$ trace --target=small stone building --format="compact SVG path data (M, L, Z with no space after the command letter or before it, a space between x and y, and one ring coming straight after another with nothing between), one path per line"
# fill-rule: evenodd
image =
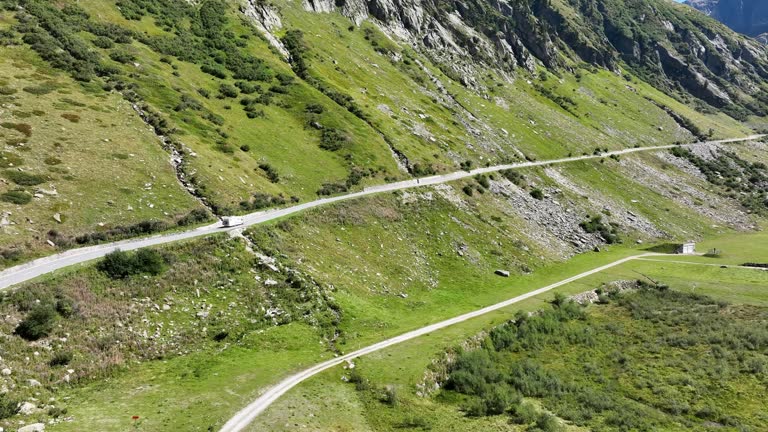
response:
M676 251L677 254L681 254L688 255L695 254L695 242L691 241L689 241L680 245Z

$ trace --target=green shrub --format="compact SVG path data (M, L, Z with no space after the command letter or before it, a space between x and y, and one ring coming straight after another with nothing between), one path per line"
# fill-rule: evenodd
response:
M370 381L361 374L358 369L353 369L349 371L348 382L354 384L357 391L364 391L370 389Z
M278 183L280 179L278 172L271 165L267 163L263 163L259 165L259 167L266 175L270 181L270 182L274 183Z
M580 222L580 227L589 233L599 233L602 238L609 244L619 243L619 239L616 228L612 225L603 223L601 214L590 218L586 221Z
M531 431L554 432L558 432L564 429L563 428L557 418L552 415L548 413L541 413L536 420L534 427L534 429L530 429Z
M247 201L242 201L240 205L242 209L247 211L263 209L268 207L282 205L286 203L286 199L280 194L275 196L263 193L254 193L251 200Z
M52 156L49 156L44 159L44 164L52 166L56 165L60 165L62 162L62 160L56 157Z
M235 98L239 96L238 88L234 86L227 84L221 84L219 88L219 92L217 97L221 99L226 98Z
M320 148L330 151L337 151L341 149L348 140L344 134L340 131L336 129L332 129L323 129L321 137Z
M475 179L482 188L486 189L490 188L490 182L487 176L483 175L479 175L475 177Z
M116 50L109 54L110 59L119 63L128 64L126 63L135 62L136 58L133 54L123 50Z
M93 40L93 43L96 47L104 49L109 49L113 47L114 46L114 42L108 37L102 36L100 36Z
M31 195L23 191L16 190L18 191L11 191L0 194L0 201L8 202L13 204L22 205L29 203L32 199L32 195Z
M534 188L529 193L531 197L537 200L543 200L544 196L543 191L538 188Z
M525 177L517 171L512 169L507 169L509 170L504 170L500 171L501 175L508 180L519 187L525 187Z
M47 336L53 329L57 318L57 314L54 308L51 304L39 304L33 308L16 328L14 333L29 341L34 341Z
M431 424L428 419L421 416L412 415L403 419L396 427L404 429L414 429L429 430L432 428Z
M309 79L308 66L304 58L304 55L307 49L303 39L303 32L300 30L289 30L282 39L291 57L291 64L297 76L303 79Z
M348 191L348 187L343 183L324 182L322 186L317 192L318 195L325 196L346 192Z
M150 221L143 221L127 226L118 226L108 230L89 233L78 236L74 239L77 244L84 244L95 243L141 235L151 234L169 229L170 225L162 221L148 220Z
M186 215L177 221L177 226L187 226L207 221L210 219L210 213L205 209L201 208L197 208L192 210Z
M399 405L400 401L399 395L398 391L396 387L392 385L389 385L384 388L384 393L382 397L382 402L393 407Z
M48 411L48 415L53 418L58 418L62 416L67 414L67 412L68 412L66 408L55 407L51 407Z
M235 83L235 86L240 89L241 93L246 94L251 94L262 91L260 90L262 89L258 85L243 81L239 81Z
M80 120L80 116L76 114L70 113L65 113L61 115L61 117L73 123L78 123Z
M523 402L514 407L511 411L511 417L513 422L519 424L527 425L533 423L538 417L538 412L535 406L531 403L527 401L523 401Z
M54 91L58 88L55 84L51 83L44 83L37 86L29 87L24 87L22 90L25 92L38 96L45 95L50 93Z
M10 180L18 185L23 186L32 186L40 184L46 181L46 178L40 175L34 174L30 174L26 172L19 171L13 170L4 170L4 176Z
M0 393L0 419L4 419L9 418L17 414L19 410L19 402L11 399L7 393Z
M32 136L32 126L28 124L22 123L2 122L4 123L0 123L0 127L7 129L14 130L22 134L28 138Z
M124 279L134 275L145 273L156 275L162 272L165 267L165 261L161 254L156 251L149 249L141 249L135 253L129 253L118 250L108 254L97 264L97 268L108 276L113 279Z
M308 103L305 108L305 112L310 113L317 114L321 114L324 112L324 108L321 104L313 103Z
M50 367L61 366L66 366L72 361L73 357L73 353L70 351L60 351L55 353L49 362Z

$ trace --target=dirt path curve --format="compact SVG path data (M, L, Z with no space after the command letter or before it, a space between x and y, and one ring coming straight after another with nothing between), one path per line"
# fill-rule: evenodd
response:
M387 184L369 187L361 191L308 202L285 208L256 212L243 216L244 225L225 229L220 222L182 232L163 234L74 249L41 258L0 271L0 290L32 279L57 270L96 259L116 250L133 250L146 247L170 243L232 230L259 224L316 207L340 201L349 200L369 195L445 183L477 175L504 170L566 163L638 152L660 150L673 148L678 145L666 145L662 146L642 147L607 152L597 155L589 155L542 161L525 162L480 168L469 171L462 171ZM730 144L758 139L766 135L753 135L745 137L681 145L685 147L712 144Z
M315 375L333 367L362 356L430 333L506 307L572 282L633 260L650 256L662 256L666 254L654 253L647 253L639 255L627 257L532 291L487 307L480 309L403 334L338 357L323 362L286 378L268 389L255 400L236 414L223 425L219 432L238 432L243 430L260 414L279 398L295 386Z

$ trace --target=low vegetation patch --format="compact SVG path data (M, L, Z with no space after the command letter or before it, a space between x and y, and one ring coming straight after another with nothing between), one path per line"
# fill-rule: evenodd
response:
M670 150L674 156L686 159L698 168L706 178L708 182L719 187L722 194L737 200L746 208L758 214L768 214L768 166L761 162L751 162L743 159L733 152L721 151L713 158L707 159L700 157L687 148L677 147Z
M165 259L159 252L149 249L142 249L134 253L123 252L118 250L107 255L97 265L97 269L104 273L112 279L124 279L131 276L141 274L147 274L156 275L161 273L164 269L166 265Z
M601 215L595 215L597 216L588 217L588 219L580 223L580 227L589 233L598 233L606 243L611 244L620 242L617 228L614 224L604 222Z
M46 178L42 175L32 174L26 172L15 170L6 170L2 173L5 177L18 185L23 186L32 186L40 184L45 182Z
M80 120L80 116L76 114L70 113L65 113L61 115L61 117L73 123L78 123Z
M57 318L57 314L55 308L49 304L41 304L34 307L16 328L15 333L25 339L30 341L34 341L47 336L53 328Z
M11 191L0 194L0 201L12 203L21 205L29 203L32 199L32 195L24 191L19 190L15 191Z
M28 138L31 137L32 131L32 126L28 124L23 123L2 122L4 123L0 123L0 127L7 129L14 130L22 134Z
M13 153L9 152L0 152L0 168L6 168L17 167L23 165L24 161L21 157Z
M199 209L194 209L189 213L178 220L177 223L178 226L186 226L198 224L207 221L211 219L211 215L207 210L202 208L197 208Z
M242 210L251 211L275 206L284 205L287 201L283 195L271 195L263 193L255 193L249 201L241 201L240 206Z
M701 428L706 424L743 430L762 427L761 409L741 405L760 397L768 380L768 310L750 306L731 306L703 296L673 291L663 285L653 286L640 283L637 291L610 294L603 303L588 310L560 296L553 302L553 308L534 315L519 312L511 322L493 328L476 350L461 351L451 366L443 395L436 399L459 405L469 416L508 415L511 422L540 427L553 421L532 413L522 398L540 399L545 408L559 417L591 430L662 430L680 426L689 430Z

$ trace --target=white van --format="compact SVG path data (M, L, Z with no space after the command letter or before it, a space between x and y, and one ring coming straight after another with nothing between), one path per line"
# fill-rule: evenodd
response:
M240 216L225 216L221 218L223 225L223 227L232 227L236 226L243 225L244 222L242 217Z

